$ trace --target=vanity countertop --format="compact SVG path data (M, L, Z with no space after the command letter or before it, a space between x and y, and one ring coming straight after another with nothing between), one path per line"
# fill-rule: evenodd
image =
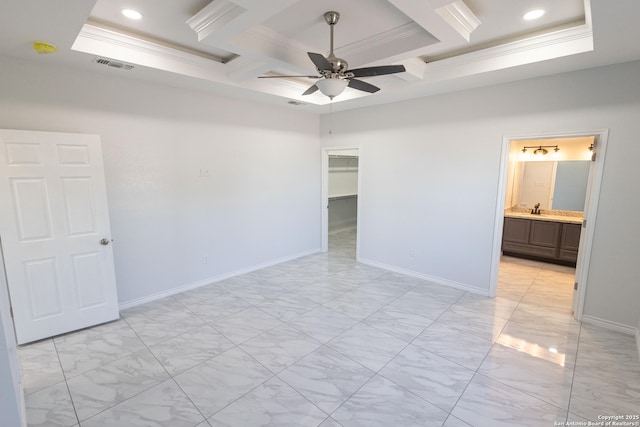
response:
M506 211L504 215L505 217L518 218L523 218L542 221L547 221L567 223L580 224L583 222L582 216L569 216L561 215L543 214L545 213L539 215L526 212L516 212Z

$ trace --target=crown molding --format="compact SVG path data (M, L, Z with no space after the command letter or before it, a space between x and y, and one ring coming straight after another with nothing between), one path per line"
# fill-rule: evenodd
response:
M214 0L202 9L192 17L186 21L187 25L197 34L199 42L203 40L216 31L225 26L248 10L228 1L224 0Z
M422 80L424 77L427 66L425 62L418 58L411 58L401 61L400 63L405 66L406 71L402 73L395 74L394 76L400 79L408 82L412 82Z
M146 40L110 29L87 23L82 28L71 49L77 51L118 60L139 65L211 80L212 71L223 70L224 65L221 59L202 55L171 47L152 41Z
M461 35L466 41L470 41L470 34L479 26L481 22L473 12L466 5L463 0L459 0L439 8L435 10L442 18L445 21Z
M582 25L541 35L532 37L522 40L446 58L427 63L425 76L437 80L455 78L473 74L488 72L552 59L580 53L593 51L593 33L589 24Z

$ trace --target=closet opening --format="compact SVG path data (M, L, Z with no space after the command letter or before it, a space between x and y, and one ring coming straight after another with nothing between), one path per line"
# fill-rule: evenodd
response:
M332 255L355 259L357 258L358 225L359 169L360 157L358 148L341 148L339 149L324 149L323 154L323 199L325 208L323 218L323 251L328 251Z

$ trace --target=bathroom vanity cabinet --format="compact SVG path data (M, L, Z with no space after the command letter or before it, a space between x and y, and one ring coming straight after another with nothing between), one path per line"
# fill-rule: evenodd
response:
M502 250L504 255L540 260L560 264L575 266L577 258L581 228L581 224L524 218L505 217L503 233Z

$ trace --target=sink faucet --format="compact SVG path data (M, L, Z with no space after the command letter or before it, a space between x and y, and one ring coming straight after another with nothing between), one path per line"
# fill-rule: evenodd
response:
M537 203L536 205L535 203L534 209L531 210L531 214L540 215L541 213L540 208L539 210L540 204L541 203Z

